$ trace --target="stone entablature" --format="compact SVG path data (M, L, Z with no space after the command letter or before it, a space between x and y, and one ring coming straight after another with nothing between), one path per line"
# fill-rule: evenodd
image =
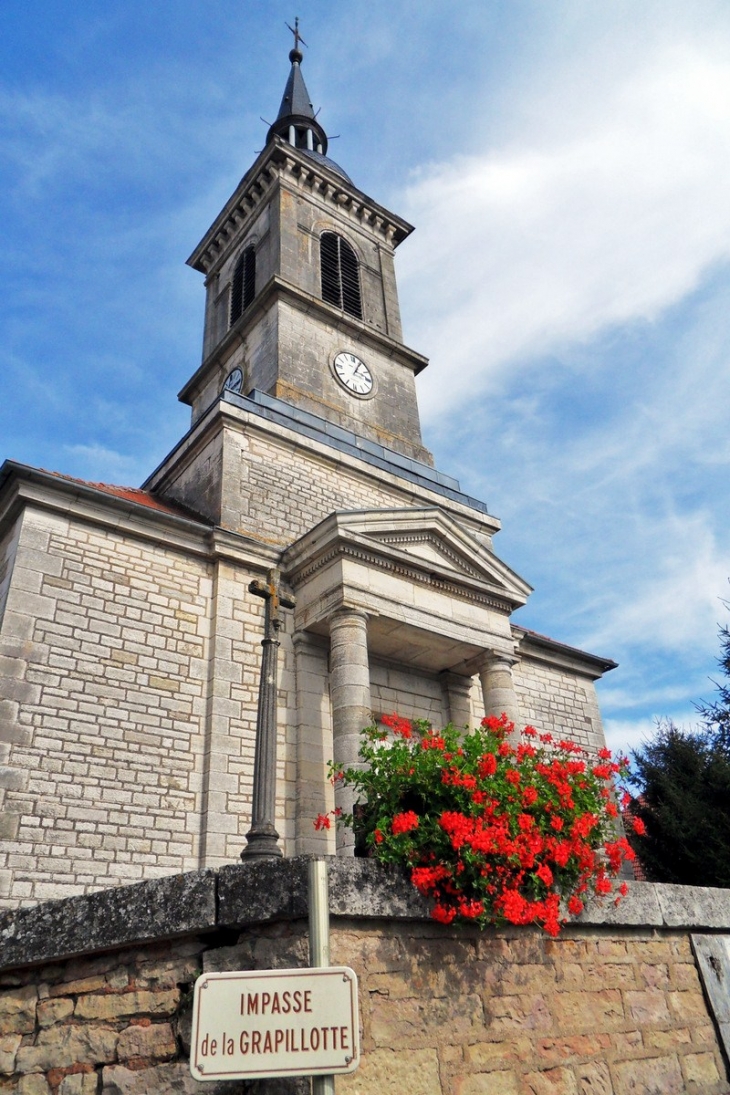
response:
M359 978L362 1062L357 1073L337 1080L337 1092L379 1095L390 1087L414 1095L480 1095L484 1092L632 1095L639 1091L676 1095L723 1095L729 1089L722 1050L702 988L697 932L712 932L720 945L730 932L729 892L634 883L620 908L595 909L553 941L537 929L459 930L430 922L426 906L400 870L387 870L368 860L330 860L331 962L352 966ZM300 858L271 864L252 864L189 874L0 915L0 1088L18 1095L190 1095L204 1089L189 1077L190 989L200 972L307 966L307 859ZM256 1088L264 1095L303 1095L309 1081L278 1081ZM240 1081L205 1085L210 1095L231 1095L240 1090Z

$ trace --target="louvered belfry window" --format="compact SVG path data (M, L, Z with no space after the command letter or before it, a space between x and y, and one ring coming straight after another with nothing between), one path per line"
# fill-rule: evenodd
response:
M358 263L354 250L346 240L332 232L326 232L321 235L320 248L322 295L323 300L334 305L361 320L362 311Z
M237 262L233 273L231 289L230 322L231 326L238 320L245 310L253 301L255 294L255 272L256 258L254 246L250 246L244 249Z

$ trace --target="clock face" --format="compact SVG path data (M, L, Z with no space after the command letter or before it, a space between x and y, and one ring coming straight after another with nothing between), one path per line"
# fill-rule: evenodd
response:
M243 376L242 371L239 367L235 367L229 374L224 384L223 389L238 394L241 392L243 384Z
M374 378L366 364L359 358L350 352L342 351L335 356L333 364L335 375L342 385L351 393L363 397L370 395L374 388Z

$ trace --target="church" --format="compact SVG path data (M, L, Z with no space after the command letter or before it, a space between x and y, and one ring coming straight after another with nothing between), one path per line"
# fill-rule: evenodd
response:
M335 852L335 834L313 827L315 815L336 805L327 762L356 760L360 729L385 712L463 726L499 712L597 750L605 743L594 684L614 663L529 631L510 618L528 599L531 587L494 553L500 520L435 464L421 437L416 380L429 361L403 342L394 259L413 227L363 192L328 154L328 137L309 99L296 37L281 106L262 150L187 261L205 279L203 362L178 395L191 409L190 429L139 489L88 482L6 461L0 475L0 903L7 909L239 860L250 827L260 672L268 604L249 587L268 583L279 599L275 826L283 855Z

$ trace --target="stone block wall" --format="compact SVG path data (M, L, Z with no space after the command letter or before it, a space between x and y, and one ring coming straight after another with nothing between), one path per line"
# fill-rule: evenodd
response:
M18 518L6 533L0 542L0 626L1 626L8 595L17 545L20 533L21 522Z
M13 903L61 897L87 886L114 885L197 865L201 781L200 760L205 750L201 732L205 696L211 583L207 563L42 510L25 510L1 634L0 684L6 740L10 736L2 803L4 820L0 858L0 896Z
M221 523L232 530L245 532L255 530L283 546L293 542L334 511L359 509L401 507L443 503L443 499L411 485L405 480L385 475L375 477L367 466L337 454L335 449L322 454L292 445L290 436L277 436L273 429L267 431L235 429L226 430L226 461L231 473L224 485Z
M557 736L569 738L590 751L596 751L605 746L605 739L595 686L591 679L524 657L514 668L513 675L522 717L525 724L532 724L542 732L549 731Z
M415 671L410 671L405 667L370 660L370 676L371 705L374 713L378 714L395 712L407 718L426 718L436 727L443 726L449 719L448 706L443 686L437 676Z
M691 944L692 926L730 931L728 893L634 884L624 906L595 912L554 941L535 929L461 930L429 922L423 902L402 876L366 861L331 862L332 963L352 966L359 978L362 1060L356 1073L336 1078L337 1092L359 1095L724 1095L729 1091L725 1061L703 992ZM10 942L0 969L0 1091L21 1095L143 1095L183 1092L298 1094L309 1090L308 1081L195 1083L188 1070L192 985L201 972L307 966L305 861L299 860L226 869L99 894L80 903L62 902L0 919L0 933ZM47 937L55 923L56 940Z

